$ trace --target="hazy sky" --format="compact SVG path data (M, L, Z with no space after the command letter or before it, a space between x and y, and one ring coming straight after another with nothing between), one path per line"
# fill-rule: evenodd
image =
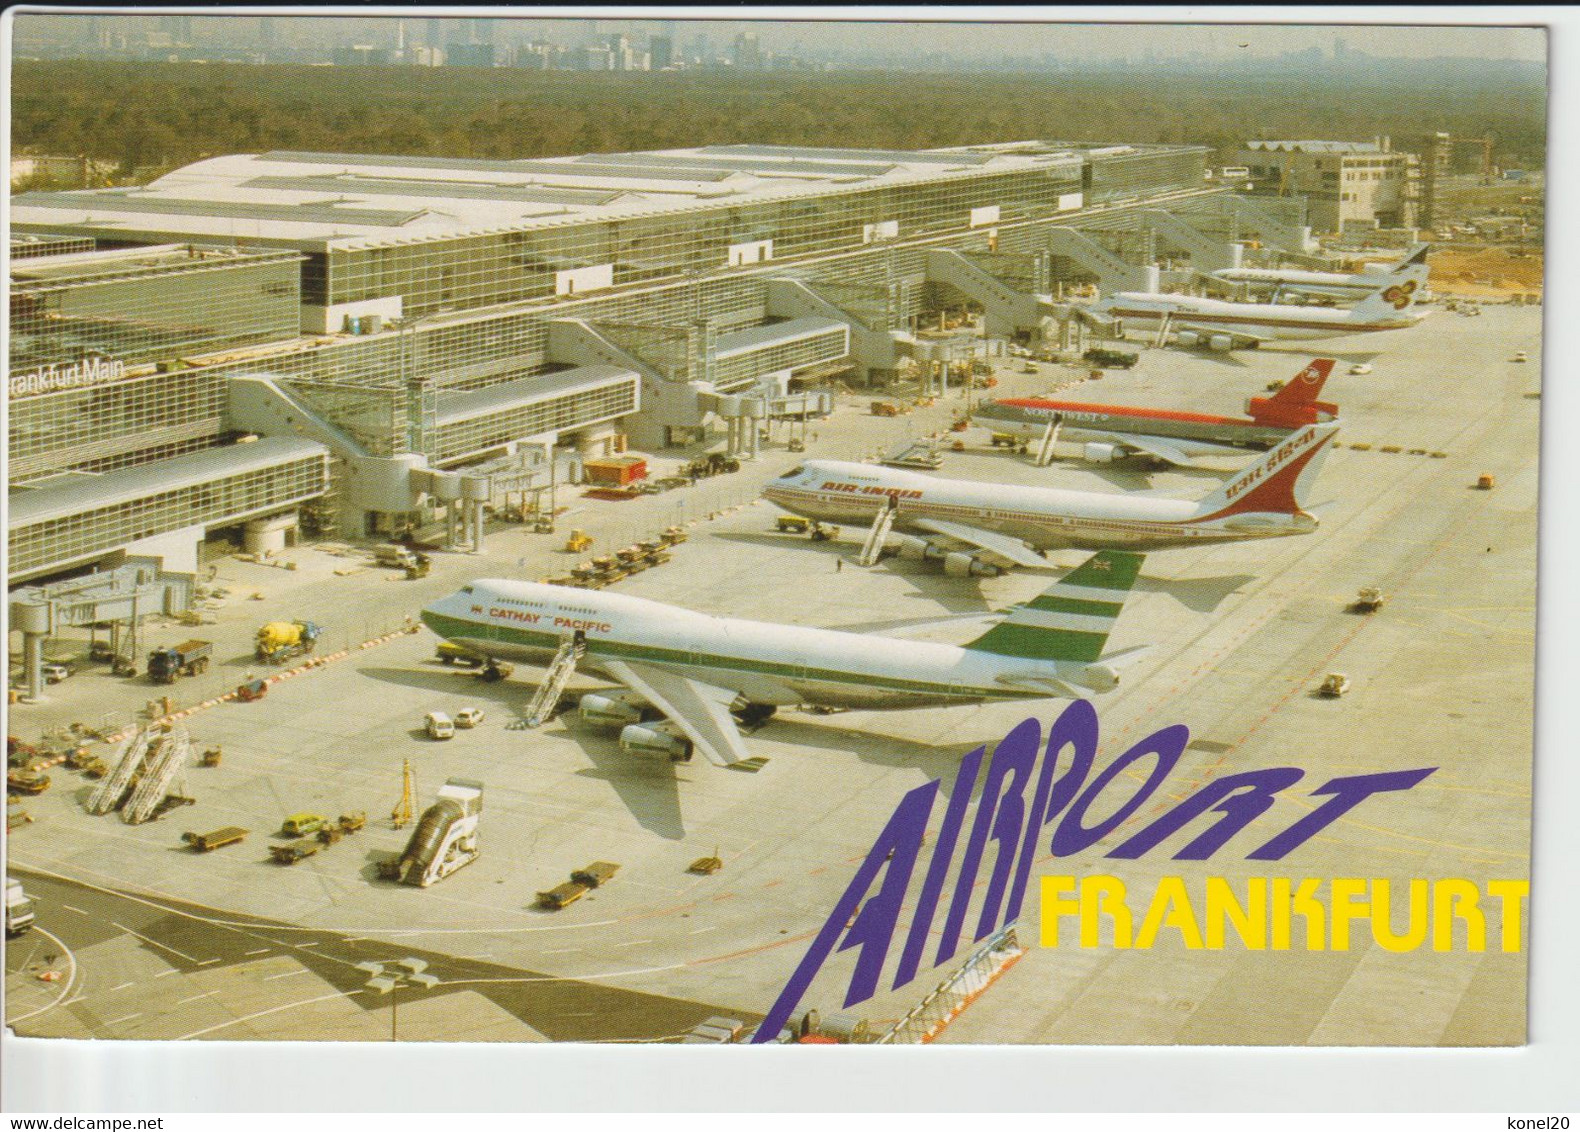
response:
M1110 21L1117 9L1027 8L760 8L766 19L748 22L739 19L739 9L578 9L569 7L423 8L414 6L355 10L303 7L293 11L332 17L310 20L314 33L335 43L393 39L395 15L408 19L408 34L421 41L421 20L485 15L498 20L494 39L502 44L537 37L573 43L591 39L593 19L600 35L624 30L640 39L660 29L659 14L673 14L678 48L700 32L708 36L714 49L725 48L740 30L756 30L766 50L853 51L944 52L975 59L990 54L1087 54L1095 58L1167 58L1196 54L1212 57L1264 57L1316 47L1331 55L1336 37L1344 39L1350 49L1386 57L1419 58L1453 56L1540 62L1545 58L1546 36L1541 28L1489 27L1259 24L1055 23L1037 17L1079 17L1083 12ZM1506 18L1497 10L1443 7L1407 9L1320 9L1282 9L1298 16L1320 13L1322 19L1464 20L1464 11L1491 13L1488 18ZM259 9L252 13L198 20L203 40L231 39L231 23L238 42L252 43ZM1278 9L1130 9L1173 21L1187 14L1237 19ZM297 38L287 26L304 24L291 9L274 9L271 13L281 42ZM685 19L686 14L726 14L725 21ZM854 21L864 11L883 17L883 22ZM998 15L1011 22L983 23L986 15ZM191 9L194 16L214 14L216 9ZM140 14L132 18L145 25L152 17ZM366 17L388 15L389 21Z

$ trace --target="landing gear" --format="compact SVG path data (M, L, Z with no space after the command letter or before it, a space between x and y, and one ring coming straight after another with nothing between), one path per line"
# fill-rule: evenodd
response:
M764 725L777 713L777 705L757 703L749 703L738 711L734 713L743 727L755 729Z

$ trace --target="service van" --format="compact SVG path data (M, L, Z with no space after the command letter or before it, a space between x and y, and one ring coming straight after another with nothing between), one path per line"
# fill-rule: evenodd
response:
M435 740L447 740L453 738L455 733L455 725L450 716L442 712L429 712L425 718L425 728L429 737Z

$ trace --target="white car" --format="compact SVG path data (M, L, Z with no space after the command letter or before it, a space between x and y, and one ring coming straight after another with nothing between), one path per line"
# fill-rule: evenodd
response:
M1364 363L1358 363L1350 367L1349 372L1352 375L1366 375L1372 373L1372 365Z
M456 712L454 716L454 723L457 728L466 729L472 728L483 721L485 713L483 709L476 707L466 707Z
M58 663L43 664L42 671L43 676L47 684L56 684L66 679L73 674L73 670L69 665Z
M429 712L425 718L425 729L430 738L436 740L447 740L453 738L455 731L455 726L451 719L445 712Z

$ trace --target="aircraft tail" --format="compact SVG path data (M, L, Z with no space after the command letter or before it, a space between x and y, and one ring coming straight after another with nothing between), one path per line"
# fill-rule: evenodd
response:
M968 650L1020 658L1091 663L1100 658L1109 635L1146 556L1135 552L1107 550L1098 552L1030 602L1013 610L1007 618L964 647Z
M1295 515L1303 512L1309 488L1317 477L1329 443L1340 429L1337 423L1308 425L1281 442L1244 470L1200 501L1193 521L1218 520L1238 515L1255 514Z
M1330 358L1318 358L1312 360L1300 373L1286 383L1270 398L1249 398L1245 411L1258 424L1291 428L1333 419L1339 413L1337 404L1316 400L1336 362Z
M1412 246L1406 255L1391 268L1391 274L1404 274L1409 268L1418 266L1424 268L1427 263L1427 255L1430 249L1430 243L1419 243Z
M1414 305L1416 293L1424 287L1424 279L1411 277L1398 280L1395 275L1381 276L1379 289L1351 308L1349 321L1365 323L1397 320Z

